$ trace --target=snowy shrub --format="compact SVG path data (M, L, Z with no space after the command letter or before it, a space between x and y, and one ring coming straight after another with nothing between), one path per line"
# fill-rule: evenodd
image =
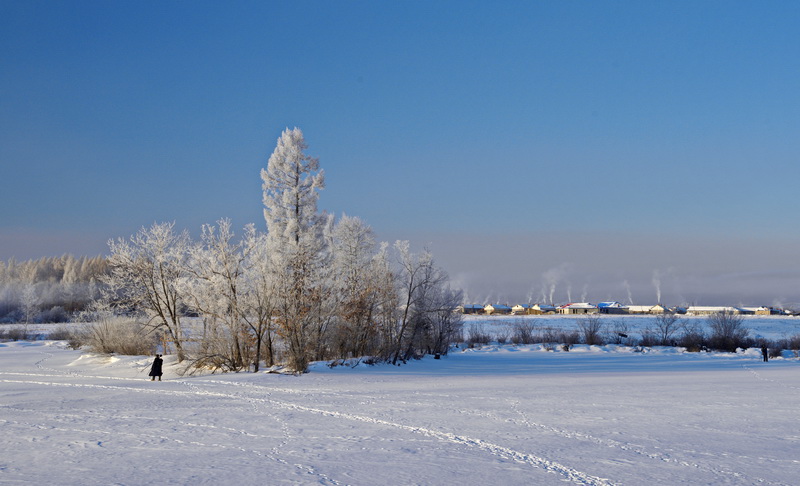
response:
M675 346L674 334L682 327L683 322L676 313L665 313L658 315L655 319L655 329L658 335L659 345L666 346Z
M684 347L689 352L701 352L705 346L706 337L701 328L697 323L687 321L682 324L681 329L681 334L678 336L677 341L678 346Z
M47 336L47 339L54 340L63 341L67 341L71 340L76 333L76 330L65 325L61 325L56 328L50 331Z
M628 325L622 318L611 322L610 326L607 326L607 334L606 341L612 344L623 345L631 345L633 340L630 336L630 330Z
M22 326L4 326L4 329L0 329L0 340L9 340L13 341L30 340L34 338L35 336L27 331L26 327Z
M570 345L578 344L580 341L580 333L576 330L570 330L559 328L545 328L537 341L544 343L557 343Z
M47 339L67 342L67 346L71 349L79 349L89 343L90 332L89 331L89 326L85 325L61 325L51 331L47 335Z
M573 346L581 342L581 337L577 330L573 329L572 331L562 331L560 336L563 343L570 346Z
M71 336L67 341L67 346L71 349L76 350L81 348L88 343L88 334L85 329L81 329L73 332Z
M601 345L605 344L602 336L603 324L600 318L592 316L577 320L578 327L582 336L583 343L589 345Z
M571 332L565 329L557 329L545 328L540 334L539 342L546 343L559 344L564 342L564 337ZM579 335L576 341L577 343L579 340ZM577 337L577 331L575 331L576 335Z
M92 351L105 354L138 355L150 355L155 353L157 346L157 340L155 334L148 332L148 327L137 321L119 317L112 317L89 325L86 329L86 343Z
M532 322L518 321L514 326L511 337L511 342L515 344L532 344L536 342L536 336L534 335L536 327Z
M554 343L561 342L560 335L562 331L561 329L551 328L553 327L544 328L541 334L541 342L546 343Z
M488 344L492 340L490 335L477 325L473 323L469 328L466 340L466 344L471 347L477 344Z
M562 330L559 334L559 341L568 346L572 346L576 344L580 343L580 333L576 330L572 330L570 331L566 330Z
M733 352L738 348L746 348L752 346L753 342L747 339L749 333L748 329L744 327L744 317L728 312L719 312L709 316L707 322L710 329L710 333L708 341L711 348L723 351Z
M770 349L770 355L774 357L780 356L783 350L787 350L792 352L795 356L798 354L798 350L800 350L800 334L787 338L781 339L775 342L767 345Z
M495 338L498 344L504 344L510 340L510 333L507 331L500 331L496 333Z
M212 372L224 372L241 371L242 368L236 363L231 360L230 357L224 354L215 354L204 351L197 355L192 354L188 361L187 370L191 368L209 370Z
M647 327L641 331L641 338L639 344L640 346L649 347L661 345L661 341L658 334L653 328Z
M236 372L248 369L253 364L255 359L254 348L249 345L242 345L237 342L243 340L243 336L237 333L233 333L226 325L217 323L206 323L204 337L196 346L186 346L188 363L187 368L208 369L214 372L218 371L227 372Z
M787 339L785 339L784 348L796 351L800 349L800 333Z

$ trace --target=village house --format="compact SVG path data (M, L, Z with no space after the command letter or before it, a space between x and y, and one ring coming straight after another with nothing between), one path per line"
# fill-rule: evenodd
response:
M484 313L484 306L475 304L468 304L460 306L459 310L464 314L480 314Z
M523 315L528 314L530 313L531 305L518 304L512 307L511 315Z
M501 315L507 315L512 313L512 309L509 305L495 304L489 304L484 307L485 314L490 315L496 314Z
M571 303L563 305L558 308L558 312L562 314L593 314L598 313L598 309L595 305L588 303Z
M554 314L557 312L557 308L553 305L541 304L535 304L529 309L529 313L537 315L550 314Z
M727 306L689 306L687 309L687 314L692 315L709 315L719 313L742 314L741 309L735 307Z
M631 305L627 306L629 314L662 314L670 311L659 303L655 305Z
M743 313L751 315L772 315L772 309L768 307L763 306L755 307L745 306L747 307L741 307L739 308Z
M604 314L628 314L628 308L622 304L618 302L601 302L597 304L598 312Z

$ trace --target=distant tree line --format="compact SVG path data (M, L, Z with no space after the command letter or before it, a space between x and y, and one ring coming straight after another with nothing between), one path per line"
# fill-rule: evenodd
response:
M100 279L108 270L107 260L102 256L77 258L71 255L64 255L60 257L43 258L18 262L14 258L0 263L0 322L21 322L25 323L48 322L66 322L73 315L86 309L100 294Z

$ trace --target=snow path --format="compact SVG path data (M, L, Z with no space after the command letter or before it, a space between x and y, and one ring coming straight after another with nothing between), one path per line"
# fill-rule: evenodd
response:
M263 401L282 408L305 411L326 416L350 420L368 422L397 428L438 438L444 441L478 448L507 459L511 459L563 475L567 479L577 484L604 485L616 484L607 479L599 478L580 472L566 466L526 453L466 436L461 436L447 432L439 432L423 427L406 425L369 417L307 407L294 403L282 402L271 399L263 399L251 398L240 395L239 397L252 402ZM577 432L559 429L527 420L523 412L517 410L518 401L513 401L510 407L522 416L522 420L505 419L509 422L527 427L542 429L565 438L591 442L611 448L615 448L651 459L659 460L668 463L676 463L682 466L708 471L720 477L720 482L725 478L742 479L762 484L774 484L762 478L748 478L739 472L717 468L705 467L699 464L672 458L670 454L665 452L648 452L643 446L600 438ZM224 381L204 380L205 383L227 386L232 384ZM233 383L237 387L261 388L250 384ZM207 391L197 393L221 396L225 395ZM713 459L716 454L699 453ZM496 414L483 414L496 420ZM683 451L688 454L697 454L699 451ZM460 411L452 409L453 414Z
M253 401L268 401L271 405L289 409L301 410L332 417L380 424L430 436L446 441L480 448L493 454L508 458L563 475L567 479L578 484L615 484L606 479L594 477L557 463L525 453L470 437L460 436L446 432L439 432L422 427L405 425L369 417L307 407L293 403L281 402L274 400L263 400L241 396L243 399ZM507 419L507 421L528 427L539 428L566 438L587 441L613 448L631 452L652 459L679 464L687 467L706 470L726 479L740 479L755 483L766 484L774 484L762 478L748 478L740 472L718 468L709 468L698 464L672 458L669 453L649 452L642 446L597 437L577 432L559 429L527 420L523 412L517 410L518 401L513 401L510 407L522 416L522 420ZM231 385L227 382L203 380L208 384ZM237 383L236 386L254 388L261 388L254 385ZM689 454L697 454L697 451L683 451ZM717 457L713 454L704 454L711 458Z
M58 383L26 380L21 381L2 379L0 382L32 385L105 389L119 389L132 390L138 393L179 396L203 395L207 397L230 398L247 401L258 412L258 404L264 404L288 410L297 410L333 418L364 422L391 427L439 439L445 442L477 448L504 459L516 461L562 475L565 479L581 485L611 485L616 484L602 478L598 478L552 461L476 438L431 430L424 427L406 425L369 417L309 407L298 404L268 399L249 397L245 395L205 390L194 383L182 380L173 381L190 387L190 392L139 389L135 389L114 385L106 385L71 383ZM242 430L227 429L232 432L253 437L259 437ZM218 444L207 444L191 441L190 444L215 447L226 447ZM40 427L33 424L26 424L2 420L0 423ZM56 429L61 431L80 432L90 432L85 430L80 431L73 429ZM237 448L243 452L251 452L262 455L258 452ZM84 378L103 378L96 376L84 376ZM308 472L313 472L313 468L307 466ZM159 435L159 439L170 440ZM183 424L182 425L196 426L196 424ZM128 435L139 437L136 433ZM331 484L339 484L336 480Z
M436 363L431 360L402 368L317 369L302 377L256 374L174 378L154 383L145 379L149 358L88 357L54 346L0 346L0 444L9 452L0 457L0 481L72 484L146 484L150 480L137 474L148 470L166 484L237 482L244 484L486 484L552 484L611 485L634 484L793 484L800 461L800 438L796 426L800 388L798 363L787 360L765 367L753 359L738 357L727 360L691 357L693 370L681 363L679 373L664 371L675 358L618 360L602 374L579 370L583 363L597 363L606 356L555 356L551 353L464 354ZM520 359L561 360L569 371L561 374L517 372L495 375L460 371L463 360L518 365ZM45 457L60 464L51 476L35 465ZM633 374L625 366L631 363L654 363L653 368ZM542 361L535 368L549 371L550 361ZM769 397L769 407L760 408L761 397ZM87 482L86 471L100 475ZM424 372L433 366L439 377Z

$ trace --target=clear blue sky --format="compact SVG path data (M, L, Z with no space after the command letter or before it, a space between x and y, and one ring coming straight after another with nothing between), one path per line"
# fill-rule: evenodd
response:
M627 300L626 281L638 300L656 300L657 281L663 280L666 303L771 300L800 302L800 226L796 221L800 172L800 61L800 2L554 2L405 1L401 2L48 2L0 0L0 259L105 252L107 238L129 235L155 221L173 221L197 235L200 225L228 216L239 227L251 221L263 225L259 174L284 127L300 126L326 173L327 189L321 194L320 209L363 217L385 239L402 238L430 246L439 260L474 299L516 300L539 295L557 279L557 299Z

